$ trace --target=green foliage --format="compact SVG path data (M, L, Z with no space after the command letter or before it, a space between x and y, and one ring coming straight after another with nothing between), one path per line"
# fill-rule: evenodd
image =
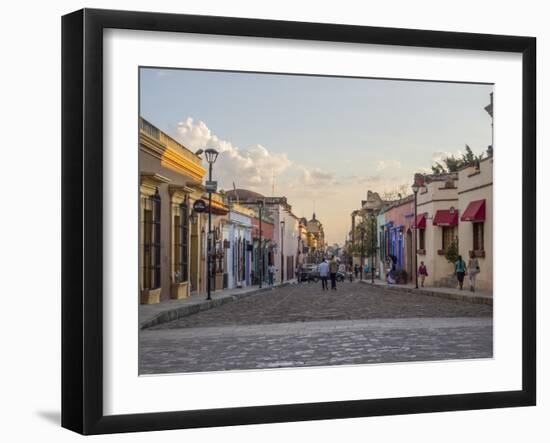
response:
M374 254L376 249L377 236L376 238L377 227L376 220L372 218L366 217L355 227L355 244L352 249L353 252L366 256L370 256ZM361 240L363 236L363 242ZM362 236L362 231L364 232Z
M458 258L459 253L458 249L458 245L456 241L454 241L448 245L445 251L445 257L449 263L450 263L454 264Z
M442 174L452 172L456 172L463 167L467 165L473 165L478 164L484 154L478 155L474 154L470 147L467 145L465 145L466 152L457 158L453 155L448 156L442 159L442 163L436 162L432 167L432 172L435 174Z

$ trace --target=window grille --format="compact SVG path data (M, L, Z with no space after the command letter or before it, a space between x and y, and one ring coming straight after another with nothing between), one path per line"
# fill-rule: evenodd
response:
M157 187L155 194L145 199L144 203L143 222L143 262L143 285L144 289L155 289L160 287L161 277L161 255L160 251L161 247L160 235L161 229L161 200Z
M179 283L188 281L189 269L189 211L187 199L186 199L177 207L174 219L175 245L175 281Z
M425 230L423 229L417 229L417 231L419 235L419 244L418 248L424 250L425 248Z
M474 223L473 224L473 249L476 251L484 250L484 223L482 222L476 222Z

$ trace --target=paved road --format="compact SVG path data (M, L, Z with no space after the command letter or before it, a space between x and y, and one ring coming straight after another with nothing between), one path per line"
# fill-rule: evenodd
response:
M242 299L168 323L140 331L140 374L290 367L475 358L487 358L492 356L492 307L418 295L384 293L381 289L359 284L343 283L334 291L321 292L320 285L292 285Z

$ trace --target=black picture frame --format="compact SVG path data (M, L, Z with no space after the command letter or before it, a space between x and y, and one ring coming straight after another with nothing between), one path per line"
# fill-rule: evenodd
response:
M63 16L62 21L62 426L82 434L97 434L311 420L525 406L535 405L536 401L536 147L536 38L526 37L418 30L189 15L85 9ZM103 190L102 110L103 32L107 28L323 41L508 52L521 54L523 71L522 124L522 199L522 390L494 392L296 404L290 404L106 416L103 412L102 274L103 254L102 200Z

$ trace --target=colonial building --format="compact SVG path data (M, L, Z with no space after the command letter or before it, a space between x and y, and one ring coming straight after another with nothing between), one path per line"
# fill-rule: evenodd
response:
M257 207L254 210L254 215L252 219L252 240L253 244L252 255L251 280L252 284L259 284L261 279L263 284L268 281L268 267L274 263L274 224L273 219L269 214ZM260 233L260 226L261 228L261 236ZM260 218L261 211L261 220Z
M314 212L311 220L307 221L306 227L307 231L307 244L309 256L309 261L313 263L319 263L322 259L325 253L325 242L324 229L322 223L316 218L316 214Z
M458 174L458 208L460 216L460 222L458 226L459 240L459 251L467 263L469 257L477 257L480 268L480 272L477 277L476 285L480 290L492 291L493 285L493 175L493 159L492 155L474 164L460 170Z
M459 178L457 173L449 173L447 174L415 175L415 183L420 186L417 196L417 219L415 223L417 235L417 246L418 262L423 261L427 268L428 274L424 284L431 286L442 286L449 285L449 276L453 273L454 265L448 262L444 253L453 242L458 246L460 237L458 227L460 210L458 200L458 186ZM456 279L452 277L452 284L456 284Z
M251 280L250 276L251 272L252 246L252 221L254 217L254 210L233 202L230 207L229 219L223 224L223 242L225 254L225 268L227 275L227 288L237 288L251 285Z
M297 264L300 266L309 262L308 257L309 248L308 247L307 219L305 217L301 217L298 221L298 251Z
M382 239L384 251L383 255L386 257L394 256L396 259L396 268L407 271L407 279L411 282L415 264L415 259L413 238L414 206L414 196L410 195L402 199L397 200L384 209L384 226Z
M237 202L242 205L258 211L258 216L261 207L262 213L262 221L264 216L269 217L272 222L272 237L273 241L269 244L267 252L268 260L262 260L261 264L265 267L272 264L276 267L277 272L275 277L276 281L281 282L294 278L295 268L297 262L299 238L299 220L292 212L291 207L288 203L286 197L266 197L253 191L242 189L236 189L227 192L228 199L233 202ZM259 245L264 253L264 249L267 245ZM263 276L267 275L266 269L264 269ZM265 242L265 237L262 231L262 237Z
M222 194L212 193L211 222L210 250L211 256L211 279L210 288L212 291L228 288L228 271L227 256L223 234L224 226L230 223L230 210ZM209 206L207 206L206 211L201 214L202 224L201 236L203 240L202 243L202 261L204 264L203 278L205 283L207 281L208 221ZM208 202L208 194L204 194L203 199Z
M202 164L201 158L145 120L140 117L139 150L139 212L139 283L141 303L155 303L172 298L180 298L188 296L191 291L198 289L200 271L199 258L198 235L202 221L197 218L191 223L190 210L194 201L203 194L202 181L206 171Z

